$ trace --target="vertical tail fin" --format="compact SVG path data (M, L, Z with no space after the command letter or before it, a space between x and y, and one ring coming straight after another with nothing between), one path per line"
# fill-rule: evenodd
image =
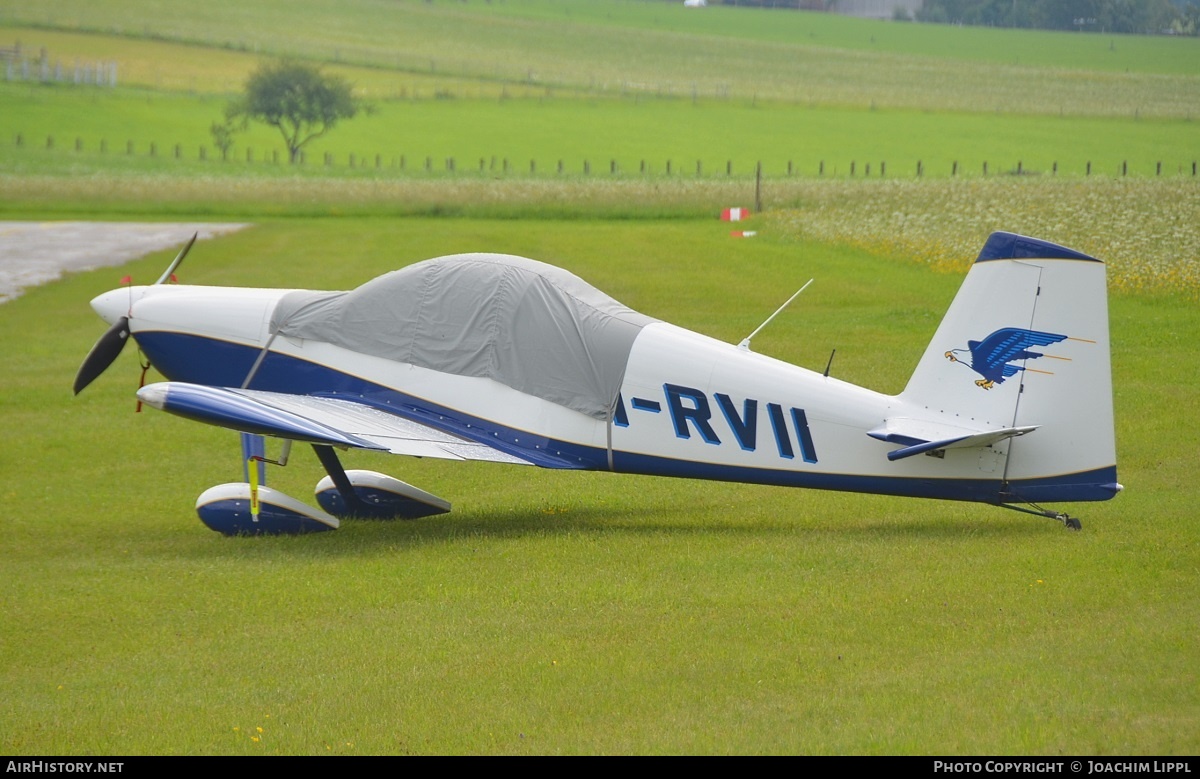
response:
M1096 258L1041 240L998 231L989 237L900 398L956 424L984 429L1037 427L1032 433L993 446L1006 454L1001 502L1096 500L1110 499L1117 491L1107 304L1104 264Z

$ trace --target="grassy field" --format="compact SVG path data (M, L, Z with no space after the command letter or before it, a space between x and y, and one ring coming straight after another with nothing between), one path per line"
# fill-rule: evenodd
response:
M1084 177L1090 168L1094 175L1132 176L1194 176L1193 164L1200 159L1200 135L1193 121L1083 117L993 116L988 114L823 108L794 105L758 106L740 102L643 99L628 96L593 100L524 98L384 101L373 115L353 119L307 149L303 175L447 176L452 159L456 176L559 177L590 175L608 179L615 169L623 177L674 175L706 178L751 177L759 161L767 177L914 178L918 172L931 177L977 177L1017 171ZM218 97L130 89L108 90L0 85L0 96L12 110L0 116L0 163L9 171L58 174L144 170L176 175L291 175L277 132L263 126L239 137L230 159L222 162L207 129L220 118L226 101ZM323 159L332 154L332 169ZM353 155L357 171L348 168Z
M659 0L506 0L502 2L426 2L422 0L361 0L335 8L317 0L258 0L253 3L218 0L184 13L166 13L155 0L117 0L102 6L82 0L60 0L50 7L5 0L0 3L0 23L49 30L77 31L189 43L251 53L304 55L382 67L428 71L432 63L446 69L474 69L486 77L528 80L531 68L540 81L569 81L565 74L597 72L595 68L650 74L656 83L678 73L683 83L699 72L721 71L732 60L770 58L778 66L778 48L813 48L842 62L879 55L1078 70L1195 76L1180 59L1196 56L1195 39L1062 33L927 25L907 25L808 12L784 12L715 7L696 12ZM739 68L724 78L742 92L737 75L748 71ZM633 54L633 59L615 60L616 54Z
M207 131L250 71L266 57L285 54L322 61L355 84L378 111L345 124L308 148L307 175L365 175L560 175L655 175L748 176L761 161L767 176L870 176L973 176L1014 170L1108 175L1191 175L1200 152L1195 113L1200 103L1200 40L1082 35L871 22L822 14L711 8L698 13L662 2L519 0L493 4L359 1L334 8L319 2L214 3L185 14L163 14L156 3L125 0L100 5L66 2L46 8L0 1L0 41L10 40L71 76L77 63L115 62L120 75L118 89L35 84L17 79L0 85L0 170L61 175L136 170L223 176ZM280 144L273 130L258 128L239 139L228 166L243 165L233 175L279 175Z
M83 303L125 272L148 279L169 259L166 253L129 266L77 275L0 307L5 390L0 401L10 432L4 537L2 744L7 753L891 753L1192 754L1197 748L1196 622L1195 437L1176 415L1200 401L1187 366L1200 323L1192 303L1117 295L1112 306L1120 475L1128 490L1110 503L1080 506L1084 532L987 507L648 478L569 474L355 455L353 465L390 471L455 501L455 514L411 523L354 523L327 537L228 540L201 528L190 499L211 484L238 478L233 436L152 412L132 414L135 359L127 353L99 383L74 400L66 387L82 353L103 327ZM756 338L755 349L819 369L836 346L836 375L890 392L900 389L960 280L922 265L768 232L739 242L715 221L569 221L340 218L265 220L249 231L197 247L184 272L187 283L349 285L412 260L473 247L515 252L560 262L640 310L731 341L751 330L796 278L818 278L803 302ZM273 470L272 483L302 497L320 474L314 459L299 452L292 466Z
M251 229L197 246L181 273L184 283L349 288L385 271L443 253L482 250L522 254L568 267L634 309L735 343L809 277L817 283L755 339L755 350L820 371L835 347L834 376L889 393L901 390L986 234L1008 228L1068 244L1108 261L1120 480L1127 489L1111 502L1074 506L1084 531L984 506L652 478L568 473L354 454L348 465L386 471L454 501L453 514L409 523L349 523L336 533L297 538L223 539L197 522L192 499L210 485L241 478L235 436L152 411L132 413L138 366L132 349L78 399L67 388L83 355L105 326L85 304L124 275L153 280L173 252L62 279L0 306L0 413L7 424L0 557L7 582L0 600L0 750L7 754L908 754L1195 755L1200 749L1198 540L1196 339L1200 337L1200 186L1189 165L1199 157L1200 41L874 23L823 15L614 0L209 2L170 11L150 0L37 5L0 0L0 38L60 59L120 59L118 89L0 82L0 219L252 220ZM264 55L304 55L350 77L379 109L337 129L297 168L270 163L271 132L254 129L226 162L196 157L226 99ZM718 209L754 203L753 163L761 159L766 173L754 240L733 239ZM303 499L321 474L313 456L299 450L271 484Z
M915 179L875 181L783 179L766 182L759 193L768 212L762 219L782 237L853 246L881 256L910 258L939 271L962 274L989 232L1000 228L1049 237L1109 260L1109 288L1116 294L1166 295L1193 303L1200 299L1200 184L1191 177L1148 178L1002 176L985 179ZM78 217L127 218L165 217L352 216L397 217L423 215L516 218L627 219L711 217L729 204L753 204L755 183L744 179L632 178L619 177L516 179L490 178L412 179L197 176L192 178L103 175L72 177L0 175L0 200L11 216L29 219Z

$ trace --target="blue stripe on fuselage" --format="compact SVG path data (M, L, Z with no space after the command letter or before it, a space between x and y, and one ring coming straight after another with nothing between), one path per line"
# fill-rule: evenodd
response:
M549 439L523 430L508 427L427 401L331 368L287 355L270 352L258 368L248 389L346 399L388 412L525 459L541 467L563 469L607 469L607 452L603 449ZM152 364L170 380L213 386L240 387L260 353L259 349L229 342L183 334L157 331L137 333L135 337Z
M801 470L751 468L673 459L622 452L613 452L613 468L616 472L827 490L998 504L1042 501L1081 502L1109 500L1116 495L1116 468L1111 466L1081 473L1011 482L1003 489L999 479L957 479L911 478L825 473Z
M1004 489L1000 480L896 478L721 465L613 451L613 470L618 472L917 497L996 503L1108 500L1116 494L1116 468L1112 466L1081 473L1008 483ZM298 358L270 353L257 372L250 388L284 393L344 397L504 451L543 467L608 470L606 450L546 438L479 418ZM168 332L140 332L134 336L155 367L170 380L239 388L261 350L219 340ZM801 443L802 453L815 457L811 440ZM776 413L768 404L768 411L778 415L779 427L784 427L782 408ZM690 417L695 411L684 406L680 417Z

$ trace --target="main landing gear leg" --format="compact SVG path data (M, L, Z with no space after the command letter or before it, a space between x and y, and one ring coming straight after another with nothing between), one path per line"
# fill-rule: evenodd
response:
M998 504L1000 507L1033 515L1051 519L1062 522L1067 529L1074 530L1081 530L1081 524L1079 519L1072 517L1068 514L1063 512L1057 512L1043 509L1035 504L1030 503L1031 508L1027 508L1010 504Z
M383 520L412 519L450 512L451 504L446 500L387 475L367 470L344 470L332 446L314 444L313 448L328 474L317 485L315 491L317 500L324 510L333 516Z
M360 498L332 447L328 445L313 444L312 448L332 481L342 501L343 513L351 515L365 515L369 513L369 508Z

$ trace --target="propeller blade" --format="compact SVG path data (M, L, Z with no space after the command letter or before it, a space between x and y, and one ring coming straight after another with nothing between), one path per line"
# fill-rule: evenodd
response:
M122 316L96 342L85 358L77 373L74 384L74 393L77 395L108 368L121 352L130 337L129 316ZM198 238L198 230L180 251L169 266L154 284L159 285L168 281L181 264Z
M157 285L167 282L181 264L199 235L197 231L182 249L170 265L155 283Z
M74 394L78 395L82 390L107 369L120 353L130 336L129 321L128 317L123 316L99 338L81 364L74 383Z

